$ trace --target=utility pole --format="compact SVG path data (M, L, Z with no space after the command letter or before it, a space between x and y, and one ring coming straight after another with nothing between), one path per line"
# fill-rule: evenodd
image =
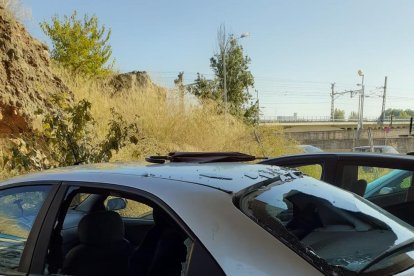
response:
M383 100L382 105L381 120L380 119L382 125L383 123L384 125L385 117L385 110L386 98L387 82L387 76L385 76L385 78L383 90Z
M223 67L223 77L224 83L223 85L224 91L224 112L226 116L228 112L228 103L227 86L227 81L226 76L227 78L226 65L226 54L227 40L222 51ZM225 35L224 38L225 39L226 39Z
M357 92L354 90L348 90L341 92L335 92L335 87L336 83L331 83L331 95L330 93L331 99L331 118L330 116L331 121L334 121L335 119L335 110L334 106L335 96L337 96L337 98L341 96L349 93L351 96L352 98L353 96L353 94Z
M334 121L335 120L334 115L335 111L334 110L334 98L335 94L334 90L335 86L335 83L331 83L331 121Z
M228 101L227 80L227 70L226 66L227 66L226 56L228 53L228 47L232 46L230 45L232 41L238 41L238 40L249 36L250 34L246 32L237 37L232 36L231 34L228 38L227 35L225 25L223 25L225 24L221 25L218 31L218 43L219 45L222 58L223 65L223 89L224 113L227 114L228 112Z
M257 88L255 91L256 91L257 107L257 125L259 125L260 117L260 111L259 96Z

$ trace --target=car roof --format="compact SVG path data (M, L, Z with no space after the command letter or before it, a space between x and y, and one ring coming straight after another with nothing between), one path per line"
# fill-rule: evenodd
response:
M124 175L149 178L167 179L197 184L230 192L236 192L248 187L256 183L283 175L288 175L293 172L292 170L269 165L240 163L209 163L205 164L191 163L173 163L144 165L137 163L102 163L97 164L74 166L54 169L36 173L20 176L6 181L0 182L0 186L15 183L45 180L56 181L72 181L84 178L87 179L91 175L98 175L98 179L102 179L103 183L109 176Z
M393 168L398 168L408 170L412 170L414 163L414 155L390 154L379 153L363 152L318 152L316 153L306 153L282 156L269 159L260 162L260 164L281 164L283 161L290 164L295 163L308 162L321 161L325 159L354 163L357 161L358 164L364 164L382 167L383 166Z
M260 164L266 164L269 160L281 158L298 157L310 157L314 156L316 157L333 156L352 159L357 158L370 159L377 158L388 159L392 159L407 160L414 161L414 157L413 155L409 155L397 154L393 155L377 153L357 152L318 152L314 153L302 153L298 154L286 155L265 160L260 162Z

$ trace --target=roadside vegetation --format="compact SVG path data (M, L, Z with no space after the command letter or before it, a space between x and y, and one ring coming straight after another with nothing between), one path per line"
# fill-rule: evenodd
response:
M211 66L216 76L214 80L205 80L201 75L195 86L188 88L190 93L197 97L193 102L183 104L185 89L182 72L175 81L176 89L169 91L153 84L127 87L116 90L111 82L118 76L113 70L113 59L109 42L110 34L104 27L100 27L96 16L79 19L75 11L70 17L52 17L52 23L44 22L40 25L52 41L51 58L51 68L72 93L72 100L68 102L58 92L48 100L58 109L52 112L46 112L40 109L35 111L36 115L32 122L32 131L9 139L9 143L3 146L0 178L51 168L87 163L142 160L149 155L162 155L174 151L237 151L259 156L276 156L296 151L293 142L285 138L280 128L261 128L258 123L258 103L253 101L249 91L253 87L254 79L248 68L250 60L243 52L242 47L230 36L226 36L220 28L221 43L225 43L229 48L214 55L210 60ZM223 101L223 74L222 69L223 53L226 57L228 74L227 83L227 113Z
M94 162L143 160L147 155L163 155L172 151L238 151L258 156L276 156L294 151L294 142L285 138L280 127L262 127L246 123L243 119L221 113L220 108L213 100L188 106L183 113L177 101L165 99L159 95L157 90L143 87L139 89L124 90L122 93L112 94L105 79L94 79L74 74L55 64L55 70L74 94L75 100L72 107L62 108L62 114L50 114L41 121L36 123L35 136L17 138L12 140L11 155L3 159L4 168L13 174L45 169L55 167Z
M208 79L198 73L194 83L187 88L188 92L196 96L203 101L208 100L212 100L219 104L221 111L242 119L249 124L258 124L260 112L258 98L254 99L251 93L254 88L254 77L249 68L251 60L244 52L243 48L238 40L248 36L248 34L243 34L238 37L231 33L227 33L225 25L221 25L217 32L217 45L218 51L210 59L210 67L214 75L213 79Z
M92 103L91 112L96 121L96 130L97 137L103 138L108 129L108 124L112 118L111 109L120 114L127 124L136 123L137 127L136 133L137 143L129 143L113 156L113 160L121 160L142 159L150 154L164 154L171 151L239 151L261 156L266 155L271 156L283 154L287 151L292 151L293 142L284 138L280 128L263 128L247 123L242 119L222 112L220 104L212 100L186 105L185 110L180 107L178 91L170 91L168 99L159 94L157 90L151 87L141 87L136 89L124 90L120 93L111 94L104 79L91 79L77 75L69 74L63 67L57 70L65 82L74 93L76 102L84 100Z

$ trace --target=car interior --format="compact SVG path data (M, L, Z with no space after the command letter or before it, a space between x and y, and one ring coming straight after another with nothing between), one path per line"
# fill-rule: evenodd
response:
M365 263L394 245L397 238L396 234L392 231L388 225L374 218L362 213L348 211L337 207L325 199L297 191L293 190L283 196L283 200L287 208L282 208L270 205L260 200L253 200L249 202L248 207L252 215L268 228L278 231L281 223L284 227L288 231L284 234L279 231L279 235L283 236L293 244L292 237L303 246L311 250L319 257L323 259L329 264L335 266L342 266L355 271L362 268ZM382 243L377 243L378 239ZM290 233L287 237L286 233Z
M340 180L340 186L345 189L355 193L365 198L389 212L404 221L414 226L414 217L411 211L414 206L413 171L400 171L402 173L391 178L383 180L376 193L370 194L369 195L365 194L368 189L368 185L374 180L379 179L381 176L386 175L393 171L394 169L367 166L349 165L343 166L342 176Z
M162 208L145 199L124 195L102 190L87 191L77 190L68 194L60 209L51 240L44 274L82 275L181 275L185 272L192 243L189 237L173 218ZM133 203L143 205L146 211L142 214L133 208L128 209L128 205Z
M356 213L348 211L335 207L327 200L303 193L295 193L285 197L293 206L293 211L291 219L286 225L286 228L298 238L304 244L311 247L321 257L328 260L331 260L332 264L339 265L342 263L353 262L378 255L394 244L397 238L395 234L382 222L369 219L361 213ZM371 242L374 240L381 240L381 243Z

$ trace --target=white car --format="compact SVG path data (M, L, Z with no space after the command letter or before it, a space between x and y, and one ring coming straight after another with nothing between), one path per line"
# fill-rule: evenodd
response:
M297 148L304 152L305 153L312 153L323 152L323 150L319 148L312 145L297 145Z
M391 146L381 145L376 145L371 148L371 146L365 146L355 147L351 150L354 152L371 152L389 154L399 154L399 153L395 148Z
M16 178L0 183L0 274L27 275L260 275L331 275L366 274L389 275L399 273L409 274L414 264L414 235L413 228L355 194L303 175L299 171L268 165L216 161L235 161L222 153L206 157L201 154L194 160L176 158L166 164L139 165L135 164L100 164L57 169ZM151 161L162 162L162 158Z

